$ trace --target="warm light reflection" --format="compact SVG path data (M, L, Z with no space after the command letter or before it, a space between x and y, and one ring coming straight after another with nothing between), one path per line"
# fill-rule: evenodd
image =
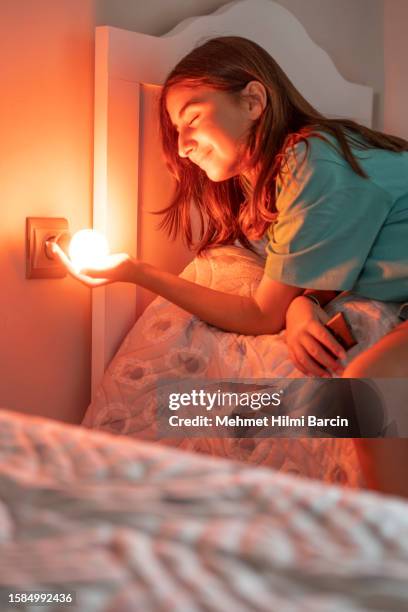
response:
M109 248L107 240L103 234L95 230L86 229L88 230L81 230L74 234L70 243L69 250L69 256L76 270L78 271L83 268L97 268L102 266L105 259L109 253Z

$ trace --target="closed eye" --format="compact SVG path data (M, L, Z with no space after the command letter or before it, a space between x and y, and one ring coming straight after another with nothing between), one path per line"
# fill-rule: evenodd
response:
M196 120L197 119L198 119L200 115L198 113L197 115L193 117L190 121L190 122L187 123L187 127L194 127L193 124ZM179 129L175 126L174 126L177 133L179 133Z
M193 124L196 120L197 119L199 118L199 115L196 115L188 124L189 127L192 127Z

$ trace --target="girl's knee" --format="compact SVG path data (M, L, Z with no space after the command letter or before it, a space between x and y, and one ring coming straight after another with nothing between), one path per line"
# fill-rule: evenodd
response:
M400 325L385 336L381 340L354 359L346 368L343 374L344 378L373 378L404 377L408 376L408 322Z
M347 378L377 378L386 377L384 378L395 376L393 361L388 355L369 350L361 354L346 367L343 373L342 377Z

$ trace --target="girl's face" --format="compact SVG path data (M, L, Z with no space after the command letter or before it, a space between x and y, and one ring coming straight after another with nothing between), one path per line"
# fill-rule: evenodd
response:
M230 93L214 89L208 86L185 86L181 84L170 88L167 95L166 106L171 120L178 132L178 152L181 157L186 157L199 166L207 175L210 180L218 182L245 173L248 163L246 156L246 142L250 128L263 109L259 109L254 98L241 95L239 102ZM263 87L260 83L252 82L247 85L246 89L254 83L258 86Z

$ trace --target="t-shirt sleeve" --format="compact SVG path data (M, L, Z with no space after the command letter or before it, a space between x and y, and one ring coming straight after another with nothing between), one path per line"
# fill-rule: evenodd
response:
M319 289L348 290L352 288L363 269L368 255L388 215L391 196L369 179L358 176L344 159L337 155L338 162L332 152L325 156L320 151L317 156L311 144L307 156L305 143L299 143L287 163L288 170L281 181L277 182L276 195L277 219L268 230L269 241L266 248L265 274L271 278L294 286Z

